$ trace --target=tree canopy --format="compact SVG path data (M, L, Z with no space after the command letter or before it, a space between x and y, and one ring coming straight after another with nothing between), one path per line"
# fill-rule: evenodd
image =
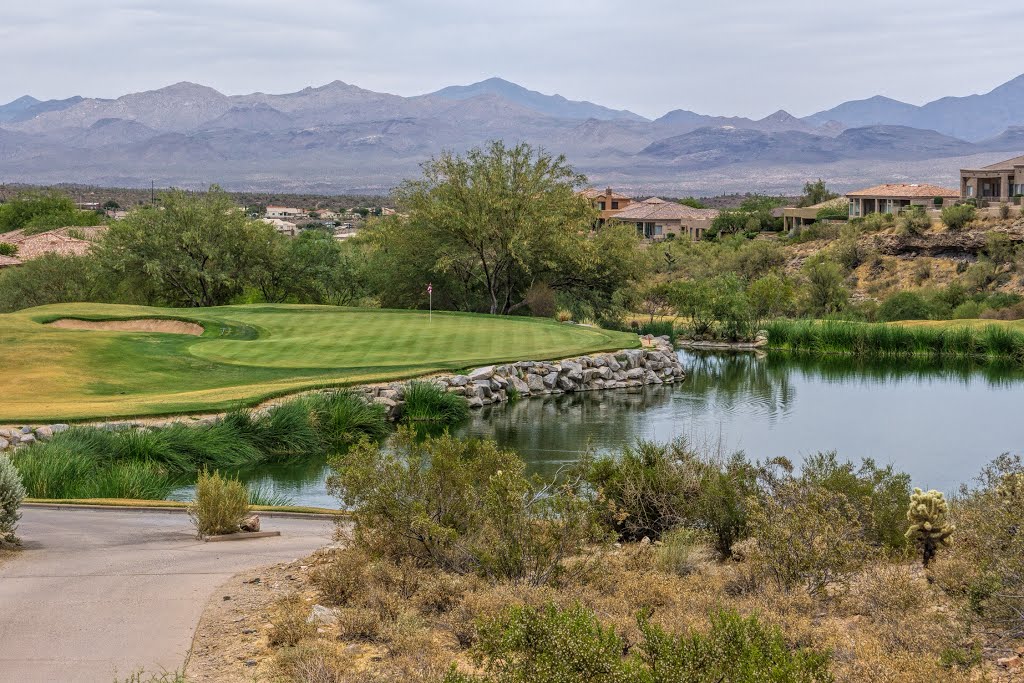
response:
M447 153L424 164L422 178L405 182L395 193L401 214L378 219L368 230L377 264L372 270L389 281L388 287L379 287L385 306L425 306L427 283L433 283L435 306L508 315L528 305L529 294L541 282L597 314L610 305L613 293L635 277L641 266L636 236L629 227L605 227L592 238L588 235L597 213L577 192L586 179L571 168L562 156L553 156L524 143L510 147L499 141L471 150L464 156Z

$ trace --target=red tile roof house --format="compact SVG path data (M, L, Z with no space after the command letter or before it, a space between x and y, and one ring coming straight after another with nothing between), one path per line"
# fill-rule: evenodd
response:
M952 204L960 199L959 191L927 184L885 184L851 192L845 194L849 201L849 218L863 217L871 213L898 213L910 205L919 206L927 209L938 208Z
M609 220L627 223L635 223L638 236L653 240L667 239L670 235L687 237L694 241L700 240L719 213L716 209L696 209L674 202L668 202L657 197L653 197L643 201L633 203L613 216Z

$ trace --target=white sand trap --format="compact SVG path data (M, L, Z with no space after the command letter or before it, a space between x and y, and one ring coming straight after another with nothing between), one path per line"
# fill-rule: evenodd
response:
M53 327L76 330L109 331L152 332L199 336L204 332L204 328L199 324L175 320L157 319L145 319L94 321L75 319L59 319L47 324Z

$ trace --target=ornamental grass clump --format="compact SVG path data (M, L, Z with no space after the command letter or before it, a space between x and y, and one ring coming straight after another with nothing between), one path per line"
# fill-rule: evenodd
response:
M196 483L195 499L188 511L200 538L238 532L241 524L250 512L249 493L244 484L236 479L223 477L216 470L211 473L206 471L201 472Z
M0 544L18 542L14 534L20 517L19 509L26 493L19 473L7 455L0 453Z
M947 522L948 506L942 493L935 490L924 491L915 487L907 513L907 519L910 525L906 533L907 539L921 547L923 566L928 567L940 546L948 546L955 526Z
M410 422L429 422L437 424L450 425L458 424L468 418L469 412L468 404L464 398L453 393L449 393L442 387L430 382L415 381L408 383L405 389L405 404L403 410L403 419Z

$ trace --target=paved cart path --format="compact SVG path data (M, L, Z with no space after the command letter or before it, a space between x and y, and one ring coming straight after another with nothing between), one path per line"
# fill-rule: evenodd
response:
M183 512L26 508L18 532L25 542L25 549L0 565L0 683L108 683L142 668L152 672L182 670L204 606L218 586L240 571L299 558L331 542L334 522L320 518L263 517L264 530L281 530L282 537L215 543L197 541L187 515Z

